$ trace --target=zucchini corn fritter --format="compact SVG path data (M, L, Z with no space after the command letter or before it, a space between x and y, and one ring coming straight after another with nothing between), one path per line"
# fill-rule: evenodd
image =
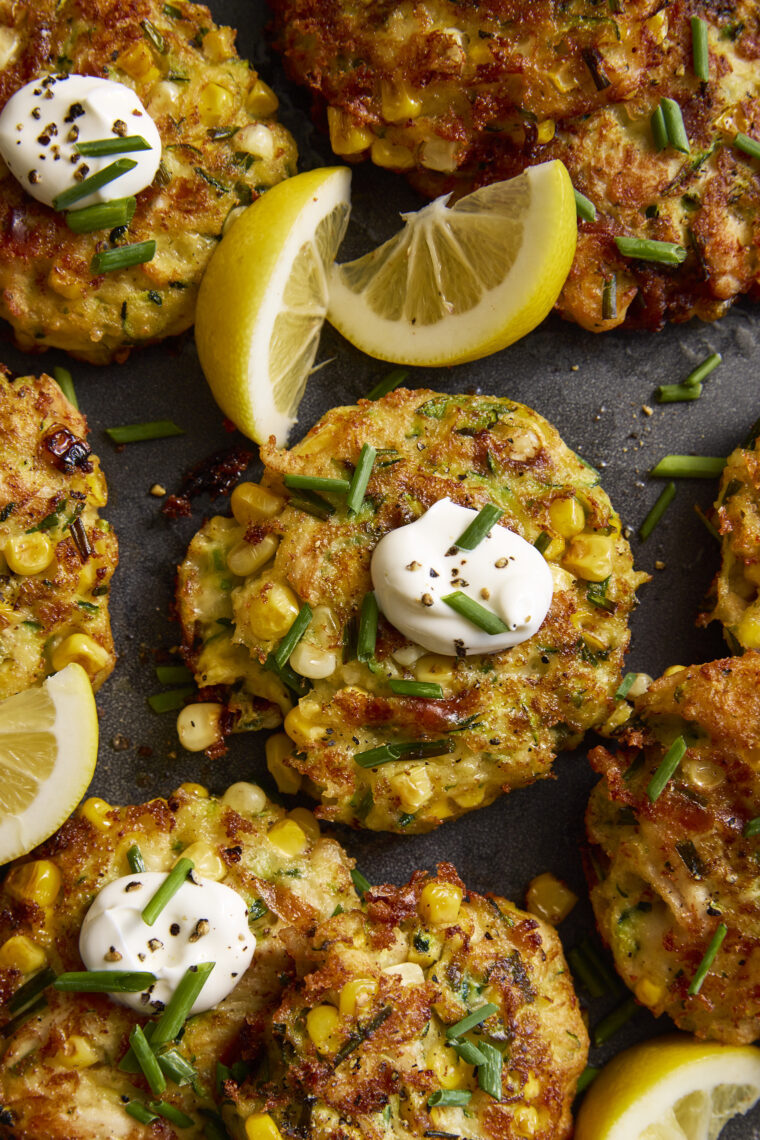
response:
M182 332L192 324L199 282L230 212L295 172L295 146L288 132L274 121L277 97L235 50L233 29L215 26L206 7L183 0L170 4L147 0L0 0L0 109L23 84L50 71L103 76L133 88L158 126L163 145L163 158L153 184L137 195L137 209L129 227L78 235L67 228L62 215L33 200L0 162L0 315L12 324L19 347L26 349L55 346L96 364L125 358L130 347ZM92 255L109 247L153 239L157 242L156 256L145 264L96 275L91 270Z
M587 864L592 900L599 928L612 950L618 971L639 1000L657 1015L667 1012L681 1029L725 1042L750 1043L760 1034L760 906L756 890L760 840L758 827L760 734L760 655L751 651L742 656L686 668L658 680L635 703L635 711L615 755L600 746L591 752L591 762L605 778L592 792L586 825L592 846ZM658 798L651 782L672 743L681 737L687 747L682 760ZM712 962L707 951L721 943Z
M570 1108L587 1053L588 1039L556 932L503 899L466 893L451 864L440 864L435 879L419 871L405 887L381 886L368 890L363 908L327 920L312 939L316 969L287 991L270 1020L249 1018L245 1058L259 1065L234 1096L249 1140L275 1140L280 1136L332 1137L349 1140L434 1136L565 1138L571 1131Z
M593 331L622 325L657 328L666 320L719 318L739 293L760 294L760 274L756 251L760 229L760 190L756 162L733 145L738 132L760 139L757 63L760 52L760 20L757 4L739 0L663 4L658 0L628 0L601 6L593 0L495 0L469 5L440 0L361 4L349 0L274 0L278 42L293 77L311 88L320 118L326 113L333 150L351 162L368 156L380 166L409 173L415 185L430 196L511 177L530 165L556 158L565 162L576 188L596 204L596 219L580 223L575 263L557 305L562 314ZM614 241L618 235L680 243L687 253L685 263L675 268L622 257ZM663 99L676 120L680 108L686 135L659 150L649 122ZM705 21L710 75L703 81L694 73L692 17Z
M506 399L447 395L400 389L380 400L332 410L290 451L263 446L265 473L261 486L242 483L232 494L233 518L213 518L193 538L178 578L178 612L183 625L185 651L205 701L224 703L222 720L238 731L269 726L282 717L285 731L267 741L268 764L282 791L305 790L322 801L318 816L378 830L419 832L492 801L499 793L548 775L557 750L576 746L588 728L602 726L615 709L614 697L629 636L627 619L643 576L633 571L631 551L597 475L564 445L555 429L534 411ZM456 658L426 653L381 616L374 651L357 659L356 628L362 602L371 587L369 560L382 535L413 520L446 495L460 505L479 508L489 500L504 510L501 522L532 543L542 538L554 581L553 605L537 635L505 652ZM287 474L349 478L365 442L379 449L362 507L348 514L345 496L327 494L319 500L285 489ZM354 761L355 754L396 742L441 743L441 754L363 768ZM305 602L313 611L312 623L290 657L288 671L273 671L271 657ZM443 700L393 695L387 684L393 678L439 683Z
M11 378L0 365L0 654L0 700L23 690L74 660L85 667L96 690L114 669L115 657L108 610L109 583L118 561L117 539L109 524L97 515L107 500L106 483L98 461L86 441L87 423L49 376Z
M79 930L93 897L105 884L130 872L126 851L137 843L149 870L168 872L180 855L192 858L199 874L237 889L249 906L249 922L257 944L252 964L231 994L214 1008L187 1020L180 1040L168 1046L176 1059L161 1099L190 1116L193 1124L177 1133L190 1140L203 1136L208 1112L216 1112L217 1062L228 1063L238 1054L237 1037L246 1017L255 1016L277 998L285 981L294 976L316 927L339 906L349 910L357 902L349 872L350 865L338 843L321 837L314 817L303 809L287 816L254 785L237 783L219 800L197 785L183 785L173 796L134 806L112 808L102 800L89 799L56 834L30 856L10 866L0 893L0 994L5 1002L35 973L49 966L57 973L83 969L78 951ZM126 1101L152 1102L144 1077L119 1069L133 1025L147 1020L105 995L62 993L48 987L45 1004L13 1032L4 1009L6 1046L0 1065L1 1133L25 1140L89 1140L94 1136L126 1140L176 1134L162 1121L147 1128L125 1112ZM194 1067L193 1083L176 1083L177 1064Z

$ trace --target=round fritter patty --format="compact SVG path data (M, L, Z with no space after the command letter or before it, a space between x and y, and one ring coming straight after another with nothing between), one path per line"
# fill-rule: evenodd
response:
M701 4L687 0L663 6L658 0L634 0L601 9L595 0L489 0L478 5L432 0L364 5L348 0L275 0L279 43L293 77L311 88L319 111L326 105L333 150L350 161L368 156L379 165L409 172L418 188L431 195L510 177L531 165L558 157L566 164L576 187L597 205L596 220L580 224L575 262L558 304L559 312L595 332L621 325L657 328L666 320L716 319L740 293L758 294L760 279L757 251L760 192L755 162L732 146L736 133L760 134L757 63L760 52L760 26L757 5L746 0ZM678 269L622 258L613 239L620 235L679 242L689 254ZM657 152L649 122L663 97L679 103L689 141L687 154L670 146ZM705 84L695 77L692 58L691 16L704 18L708 27L711 78ZM617 286L603 306L605 282Z
M538 1140L561 1140L571 1132L570 1108L587 1053L588 1039L556 932L503 899L462 893L463 886L451 864L440 864L436 879L418 871L405 887L380 886L366 892L363 908L333 918L319 928L312 942L316 969L285 993L272 1019L249 1018L245 1059L259 1063L241 1089L229 1088L241 1118L267 1113L284 1136L361 1140L444 1135L488 1138L530 1136ZM459 1092L459 1103L435 1105L442 1093ZM480 1009L474 1028L451 1029ZM476 1069L473 1049L482 1059ZM238 1120L236 1134L245 1135Z
M118 541L109 524L98 517L98 509L107 503L106 483L97 457L90 453L85 417L68 401L51 376L11 378L0 365L0 645L0 700L24 689L75 659L84 666L96 690L110 674L116 662L108 612L109 583L118 561Z
M600 931L612 950L618 971L640 1001L658 1015L666 1011L679 1027L703 1037L745 1044L760 1036L760 905L757 888L760 835L754 834L760 814L760 654L749 652L743 656L693 666L657 680L635 703L635 712L615 755L600 747L591 752L592 764L606 777L593 791L587 815L588 834L592 845L588 865L592 901ZM688 748L660 796L651 782L673 742L680 737ZM709 947L724 937L697 993L692 993Z
M12 324L18 344L27 350L53 345L96 364L124 357L130 347L182 332L192 324L198 285L230 211L257 198L265 189L295 172L295 146L287 131L273 120L277 98L235 50L233 29L215 26L206 7L183 0L167 5L158 0L0 0L0 109L20 86L47 72L66 72L107 77L133 88L158 126L163 145L163 158L154 182L137 196L137 210L127 230L76 235L66 227L62 215L31 198L0 162L0 315ZM89 268L94 254L104 248L152 239L158 244L154 259L142 265L97 275Z
M721 479L715 510L715 520L721 536L721 565L712 585L707 612L700 616L699 623L705 625L716 619L722 622L726 639L731 649L760 649L760 425L755 425L745 445L736 449L729 457Z
M547 775L558 749L575 747L588 728L601 726L611 712L629 635L627 620L641 576L633 571L631 551L596 473L567 448L554 428L535 412L508 399L445 395L400 389L378 401L333 409L290 451L265 445L264 506L250 508L247 527L232 495L239 519L213 518L193 540L179 575L178 605L187 655L200 686L226 686L221 692L240 729L261 725L263 699L273 702L267 715L284 713L286 737L271 744L270 769L285 772L322 801L319 816L373 829L418 832L491 801L500 793ZM361 662L356 655L356 622L364 596L371 590L370 559L382 535L415 519L444 497L476 509L491 500L505 511L500 522L533 544L541 536L554 581L552 606L539 632L520 645L500 653L455 657L426 653L381 616L374 654ZM357 514L347 514L344 496L317 503L287 497L284 475L350 476L365 442L379 449L363 505ZM353 755L398 742L443 742L440 755L363 768ZM273 671L270 656L304 601L315 615L288 673ZM443 700L393 695L387 685L391 678L440 682ZM233 571L250 558L261 563L244 577Z
M27 978L21 970L48 964L57 972L83 969L78 950L79 930L93 897L106 883L129 873L126 853L137 843L149 870L169 871L181 853L193 858L198 873L238 890L249 906L249 924L257 942L252 964L231 994L213 1009L189 1019L176 1049L196 1069L195 1087L169 1080L162 1098L192 1117L193 1125L180 1133L191 1140L204 1135L203 1110L215 1111L216 1066L238 1055L237 1038L246 1016L255 1016L275 1000L285 982L293 977L317 925L340 907L357 905L347 859L337 842L320 837L316 820L304 810L290 818L253 785L235 788L222 799L211 797L197 785L184 785L172 797L134 806L109 808L103 801L87 801L57 834L25 859L11 865L0 891L0 995L6 1002ZM145 1079L117 1067L127 1051L129 1034L136 1022L146 1026L146 1019L106 996L62 993L46 989L47 1004L14 1032L2 1031L7 1040L0 1066L2 1121L19 1140L90 1140L94 1136L122 1140L175 1135L168 1125L143 1126L124 1111L125 1100L150 1101Z

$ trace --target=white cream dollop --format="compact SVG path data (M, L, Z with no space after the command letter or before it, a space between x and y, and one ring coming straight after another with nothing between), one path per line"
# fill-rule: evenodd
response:
M113 999L143 1013L155 1012L154 1002L167 1003L188 967L206 962L216 963L190 1012L197 1013L214 1007L234 989L252 960L256 941L248 926L248 913L245 901L235 890L221 883L198 876L187 879L169 901L152 926L146 925L141 916L142 909L167 877L162 872L143 872L122 877L109 883L100 891L84 918L79 941L80 956L89 970L151 971L158 979L148 992L112 994Z
M122 157L132 159L136 164L132 169L76 202L73 209L135 195L153 181L161 159L161 139L156 125L135 93L128 87L112 80L75 74L46 75L27 84L12 95L0 114L0 156L25 190L36 199L51 207L56 196ZM150 146L149 150L85 158L75 150L75 143L114 139L125 136L142 136Z
M420 518L385 535L374 550L370 571L378 603L387 620L408 638L430 651L445 655L490 653L508 649L525 641L538 631L552 603L553 579L545 559L534 546L502 525L495 524L488 535L472 550L459 549L455 543L479 512L443 499L436 503ZM441 598L458 590L497 614L508 627L506 632L491 635L458 614Z

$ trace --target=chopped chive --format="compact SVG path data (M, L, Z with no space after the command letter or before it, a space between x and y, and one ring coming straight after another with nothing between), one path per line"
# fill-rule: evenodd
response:
M129 1036L129 1042L142 1072L153 1094L159 1096L166 1090L166 1079L140 1025L136 1023Z
M74 149L81 155L87 157L97 157L123 153L129 153L154 149L144 137L138 135L103 139L76 143Z
M182 857L166 877L143 909L141 916L144 923L149 926L153 925L167 904L180 888L194 868L194 863L190 858Z
M659 104L650 118L650 127L655 148L658 152L663 150L668 144L668 137L662 108Z
M705 953L694 977L688 989L688 994L693 997L700 992L701 988L728 931L725 924L721 923L717 928Z
M712 537L717 541L721 543L721 535L709 517L705 513L698 504L694 504L694 509L698 517Z
M361 450L358 462L351 480L346 502L348 512L357 513L361 508L376 456L376 450L371 444L364 444Z
M138 874L146 871L146 866L139 846L136 843L131 845L127 852L126 857L131 873Z
M602 319L608 320L617 318L617 278L615 273L611 277L604 280L602 295Z
M291 497L288 501L289 506L321 519L326 519L335 513L335 509L325 500L319 504L310 499L306 499L301 496L297 498Z
M392 692L398 695L417 697L432 699L443 699L443 691L441 685L437 683L422 682L397 679L390 679L389 686Z
M476 1066L482 1065L487 1063L487 1058L475 1044L465 1038L460 1040L452 1039L450 1043L456 1054L468 1064Z
M404 382L407 378L409 374L409 370L404 368L397 368L390 372L371 389L366 398L373 401L381 398L386 395Z
M487 1093L496 1101L500 1101L502 1096L502 1074L503 1060L502 1055L494 1045L484 1042L479 1047L486 1058L486 1064L478 1066L477 1075L478 1083L481 1089Z
M447 1027L446 1032L446 1036L448 1039L460 1037L480 1025L489 1017L499 1012L499 1007L492 1003L487 1003L471 1012L457 1023ZM477 1048L482 1049L482 1045L479 1044Z
M551 543L552 540L550 535L545 532L541 532L536 539L533 544L540 554L544 554L544 553Z
M639 674L634 672L629 672L624 677L615 694L615 699L625 699L636 680Z
M656 802L677 769L687 749L683 736L679 736L667 750L664 756L647 787L647 794L651 802Z
M567 960L576 979L585 989L591 998L598 998L603 996L606 991L605 987L585 953L582 945L568 949Z
M183 707L187 699L196 691L194 685L189 685L152 695L147 698L148 703L152 710L159 714L177 710Z
M69 972L59 975L52 984L55 989L61 992L88 993L126 993L139 992L148 988L156 982L155 974L149 972L120 970L102 970L100 971L85 971Z
M264 668L274 673L286 687L290 689L299 696L303 696L310 691L311 685L309 681L295 672L289 664L278 666L274 653L269 653L264 664Z
M715 352L709 355L681 382L684 387L697 386L715 370L722 361L721 353Z
M151 1103L150 1108L158 1115L180 1128L190 1128L194 1123L193 1119L176 1107L165 1101L160 1101Z
M361 606L357 639L357 648L356 655L359 661L365 663L373 660L376 645L379 611L377 600L373 591L369 591L365 595Z
M182 978L169 1001L155 1024L155 1028L151 1036L151 1045L154 1049L158 1046L174 1039L180 1031L215 964L208 962L189 967Z
M454 545L465 550L474 550L486 537L495 523L503 516L503 509L489 503L482 508L460 536L455 541Z
M157 1119L156 1114L152 1112L144 1105L140 1102L136 1101L129 1101L125 1106L125 1112L141 1123L146 1125L151 1123Z
M578 190L574 187L574 194L576 209L576 214L579 219L589 222L596 220L597 212L595 204Z
M350 872L350 876L358 895L362 900L365 893L372 888L369 881L357 868L353 868Z
M171 420L161 420L121 426L105 429L106 433L115 444L125 444L166 438L185 434L183 429L179 427Z
M690 21L692 37L692 48L693 70L696 77L705 82L709 80L708 28L705 20L699 17L692 17Z
M734 139L734 145L743 152L755 159L760 159L760 143L754 139L739 131Z
M350 485L349 481L344 479L292 474L287 474L282 478L285 486L292 489L330 492L338 494L347 494Z
M356 615L349 617L343 630L342 643L342 663L346 664L356 658L358 630L358 623Z
M65 396L75 409L80 410L71 372L67 369L56 365L53 369L54 379Z
M36 997L55 980L56 975L54 970L49 966L36 974L16 990L6 1004L9 1012L14 1013L21 1009Z
M493 636L501 633L508 632L508 627L496 614L482 606L476 601L458 589L450 594L443 596L441 600L456 612L474 625Z
M48 1005L47 998L43 992L33 1003L27 1005L0 1029L0 1037L6 1039L12 1036L16 1031L19 1028Z
M717 478L722 473L727 461L722 457L697 456L672 454L664 457L657 464L650 473L654 477L677 478Z
M145 35L160 54L164 54L167 50L163 36L151 21L147 19L142 19L141 24Z
M198 1077L197 1070L174 1048L158 1054L158 1062L167 1077L179 1086L194 1083Z
M596 976L604 988L605 993L619 988L619 980L600 955L592 940L587 936L582 941L579 948L588 964L595 972Z
M667 484L650 510L639 528L639 537L641 541L646 541L660 521L676 494L676 485L672 481Z
M656 388L655 393L656 398L659 403L669 403L691 401L698 399L702 393L702 384L670 384L668 385L660 385Z
M620 253L626 257L654 262L671 266L679 266L685 261L687 254L686 250L680 245L676 243L631 237L615 237L615 243Z
M180 684L180 683L193 680L193 675L190 669L184 665L156 665L155 670L157 680L162 684Z
M274 654L277 665L281 669L287 664L292 653L306 631L312 619L312 611L308 603L304 603L301 607L298 614L287 632L281 640Z
M742 833L744 837L752 837L760 833L760 817L755 817L746 823Z
M576 1096L581 1094L591 1085L598 1075L601 1070L593 1066L587 1066L578 1078L576 1086Z
M452 1089L448 1090L437 1090L428 1097L427 1103L428 1107L463 1106L468 1104L472 1095L471 1091L463 1090Z
M395 742L391 744L385 744L363 752L354 754L354 760L361 768L372 768L385 763L397 761L403 759L418 759L447 754L454 751L454 743L450 740Z
M690 153L690 144L686 131L680 106L677 101L667 97L663 97L660 104L670 145L680 152L686 154Z
M153 239L145 241L122 246L96 253L93 258L91 264L92 271L96 274L115 271L151 261L155 255L156 247L156 241Z
M598 1047L605 1043L621 1029L631 1018L640 1007L633 996L626 999L598 1023L593 1031L593 1044Z
M122 158L115 161L99 171L59 194L53 200L53 206L55 210L60 211L67 209L90 194L117 179L131 170L138 164L134 159Z
M131 221L134 215L136 207L136 200L133 196L104 203L98 203L75 210L67 211L64 215L67 227L73 232L80 234L123 226L127 226Z

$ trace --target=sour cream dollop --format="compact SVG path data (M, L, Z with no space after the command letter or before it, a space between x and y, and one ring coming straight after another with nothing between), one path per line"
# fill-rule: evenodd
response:
M141 916L142 909L167 877L163 872L143 872L114 880L101 890L85 916L80 934L79 950L86 967L91 970L151 971L158 979L149 991L112 994L113 999L143 1013L155 1011L154 1002L167 1003L188 967L206 962L216 963L191 1010L193 1014L213 1008L233 990L250 964L257 941L249 929L246 902L236 891L226 885L197 876L195 880L188 878L170 900L152 926L146 925Z
M549 567L540 552L520 536L500 525L494 525L488 535L472 550L459 549L454 544L479 512L444 499L437 502L420 518L385 535L376 546L371 563L371 574L377 600L387 619L405 636L428 650L444 655L492 653L507 649L526 641L538 631L552 603L553 581ZM506 632L490 635L455 612L441 598L458 590L498 615L508 627Z
M122 156L137 163L133 168L77 202L75 209L137 194L154 180L161 158L161 139L156 125L135 93L123 84L103 78L73 74L45 75L27 84L12 95L0 114L0 155L23 188L36 199L51 207L57 195L96 173ZM121 138L127 136L142 136L150 146L149 150L93 157L79 155L74 146L79 143Z

